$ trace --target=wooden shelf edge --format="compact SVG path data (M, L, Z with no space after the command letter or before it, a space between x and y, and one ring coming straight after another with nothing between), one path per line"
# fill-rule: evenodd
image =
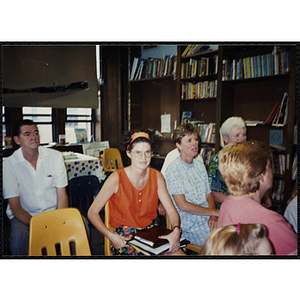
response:
M131 80L128 82L133 83L139 83L143 82L158 81L162 80L171 79L176 80L176 76L172 74L172 75L161 76L157 77L145 78L137 80Z
M216 97L211 97L209 98L192 99L183 99L179 100L184 102L185 101L199 101L199 102L203 100L215 100L218 98Z
M223 83L228 84L226 83L230 84L235 83L233 84L253 82L263 81L276 80L289 79L289 73L287 74L283 74L268 76L259 77L251 78L247 78L232 80L222 80Z

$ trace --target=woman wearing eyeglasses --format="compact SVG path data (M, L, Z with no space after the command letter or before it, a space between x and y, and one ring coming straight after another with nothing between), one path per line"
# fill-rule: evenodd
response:
M131 164L127 167L118 170L109 176L90 208L88 212L88 217L95 227L112 242L112 246L111 251L113 255L141 255L143 254L126 243L134 233L139 229L148 228L157 225L154 220L157 216L157 211L158 199L161 201L168 213L173 230L170 234L162 237L167 239L170 243L170 248L166 254L172 254L179 255L185 253L179 249L180 243L179 239L181 233L179 216L168 194L163 176L156 170L149 167L152 153L152 146L154 146L156 141L156 136L150 131L135 131L124 134L120 146L121 150L125 150L127 155L131 160ZM114 232L109 231L98 214L109 200L110 218L110 225L115 228Z
M181 220L182 236L194 244L202 246L211 229L217 228L217 222L219 213L216 208L209 184L206 169L203 163L195 159L198 153L199 141L199 131L197 127L190 123L183 123L173 131L173 141L180 152L180 156L175 159L167 168L165 175L166 182L168 191L179 214Z

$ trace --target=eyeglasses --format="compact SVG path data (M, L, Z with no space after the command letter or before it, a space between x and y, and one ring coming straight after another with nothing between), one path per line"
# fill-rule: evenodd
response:
M141 158L145 155L147 158L151 157L151 156L153 152L154 151L148 151L144 152L138 151L133 151L135 152L131 152L133 153L135 157L140 158Z

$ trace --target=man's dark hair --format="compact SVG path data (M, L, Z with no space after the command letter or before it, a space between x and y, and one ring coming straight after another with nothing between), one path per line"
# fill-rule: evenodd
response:
M13 136L19 136L21 132L20 131L21 126L27 125L30 126L35 125L37 128L36 122L35 124L32 120L26 119L25 119L21 121L14 127L13 132Z

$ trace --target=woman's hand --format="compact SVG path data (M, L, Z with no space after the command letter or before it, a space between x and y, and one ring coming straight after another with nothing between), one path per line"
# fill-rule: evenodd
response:
M181 232L179 228L177 227L175 227L171 233L167 235L163 235L158 237L162 239L166 239L169 241L170 245L169 250L165 253L167 254L171 254L179 249L180 245L180 236Z
M127 244L127 240L128 242L130 239L130 238L114 233L110 238L111 241L113 245L116 249L120 249L124 247L127 248L131 246Z
M208 224L210 228L210 230L212 230L216 228L217 228L218 217L212 216L211 216L208 221Z

